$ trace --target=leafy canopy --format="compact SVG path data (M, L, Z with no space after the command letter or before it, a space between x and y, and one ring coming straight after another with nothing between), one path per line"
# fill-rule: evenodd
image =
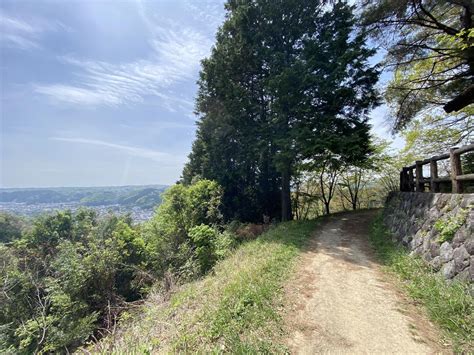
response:
M374 86L379 76L378 70L368 65L367 59L375 53L365 46L366 34L356 29L353 8L340 0L330 7L316 1L228 1L226 20L219 30L211 56L202 62L196 108L200 118L197 135L189 161L183 172L183 182L187 184L200 177L217 181L223 188L223 212L226 219L236 218L251 221L262 220L263 215L291 219L290 186L297 163L306 159L318 160L318 155L331 151L345 161L365 159L369 152L367 114L379 102Z
M447 121L452 119L448 116L456 111L458 115L467 116L462 110L474 103L474 3L469 0L401 0L394 1L384 0L370 1L362 0L363 23L387 51L386 63L390 69L394 71L394 76L387 89L386 98L396 118L394 125L396 130L401 130L416 117L423 116L427 111L437 115L443 114Z

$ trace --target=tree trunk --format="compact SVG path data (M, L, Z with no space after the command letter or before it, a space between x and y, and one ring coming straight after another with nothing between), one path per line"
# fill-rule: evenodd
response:
M281 206L282 210L282 214L281 218L283 222L284 221L292 220L291 196L290 185L290 169L289 164L284 169L281 174L282 181L281 198L282 205Z
M295 199L294 208L293 207L295 218L296 220L300 220L300 208L299 204L300 194L300 184L299 180L297 180L296 187L295 195Z
M330 202L328 202L324 201L325 208L326 214L327 215L331 214L330 213Z

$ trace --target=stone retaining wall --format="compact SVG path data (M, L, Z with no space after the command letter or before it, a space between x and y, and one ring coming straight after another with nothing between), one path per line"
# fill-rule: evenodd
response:
M412 254L420 255L435 271L439 272L447 279L460 279L474 281L474 194L457 194L402 192L393 192L388 196L384 212L384 222L397 241L408 247Z

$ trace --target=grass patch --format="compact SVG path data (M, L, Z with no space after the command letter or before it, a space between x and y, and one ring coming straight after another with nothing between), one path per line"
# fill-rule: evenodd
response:
M281 224L267 232L259 238L241 245L233 254L216 265L211 274L200 280L182 286L165 302L159 293L152 294L144 305L140 307L136 314L122 324L121 329L94 346L96 352L138 353L173 352L184 352L215 353L220 352L243 353L253 353L286 352L285 348L274 341L282 336L282 330L278 308L281 304L282 288L292 269L295 259L317 225L317 221L294 221Z
M433 273L431 269L419 258L409 256L406 249L393 243L389 232L384 225L380 214L373 223L370 235L370 241L382 263L401 280L401 284L411 298L423 305L426 309L431 320L439 325L446 337L450 339L456 352L467 353L474 348L474 321L473 310L474 306L473 299L469 292L469 287L468 283L458 282L446 283L442 277Z
M459 229L465 222L468 215L469 211L468 209L460 209L457 215L447 217L443 219L440 219L435 222L434 227L440 234L438 241L440 243L447 241L451 241L456 233Z

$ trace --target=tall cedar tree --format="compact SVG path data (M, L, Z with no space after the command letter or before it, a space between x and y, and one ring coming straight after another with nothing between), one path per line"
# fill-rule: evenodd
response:
M339 0L330 9L315 1L291 0L270 1L260 0L230 0L226 5L226 20L220 29L211 56L202 62L196 110L201 116L190 159L183 172L183 182L188 183L198 177L216 180L224 189L223 205L225 217L251 221L261 220L263 214L287 220L292 218L290 195L291 180L295 165L302 161L316 161L329 151L343 162L364 160L369 152L367 112L379 102L374 86L378 79L378 70L369 66L366 60L375 53L365 47L365 34L355 29L352 7Z

